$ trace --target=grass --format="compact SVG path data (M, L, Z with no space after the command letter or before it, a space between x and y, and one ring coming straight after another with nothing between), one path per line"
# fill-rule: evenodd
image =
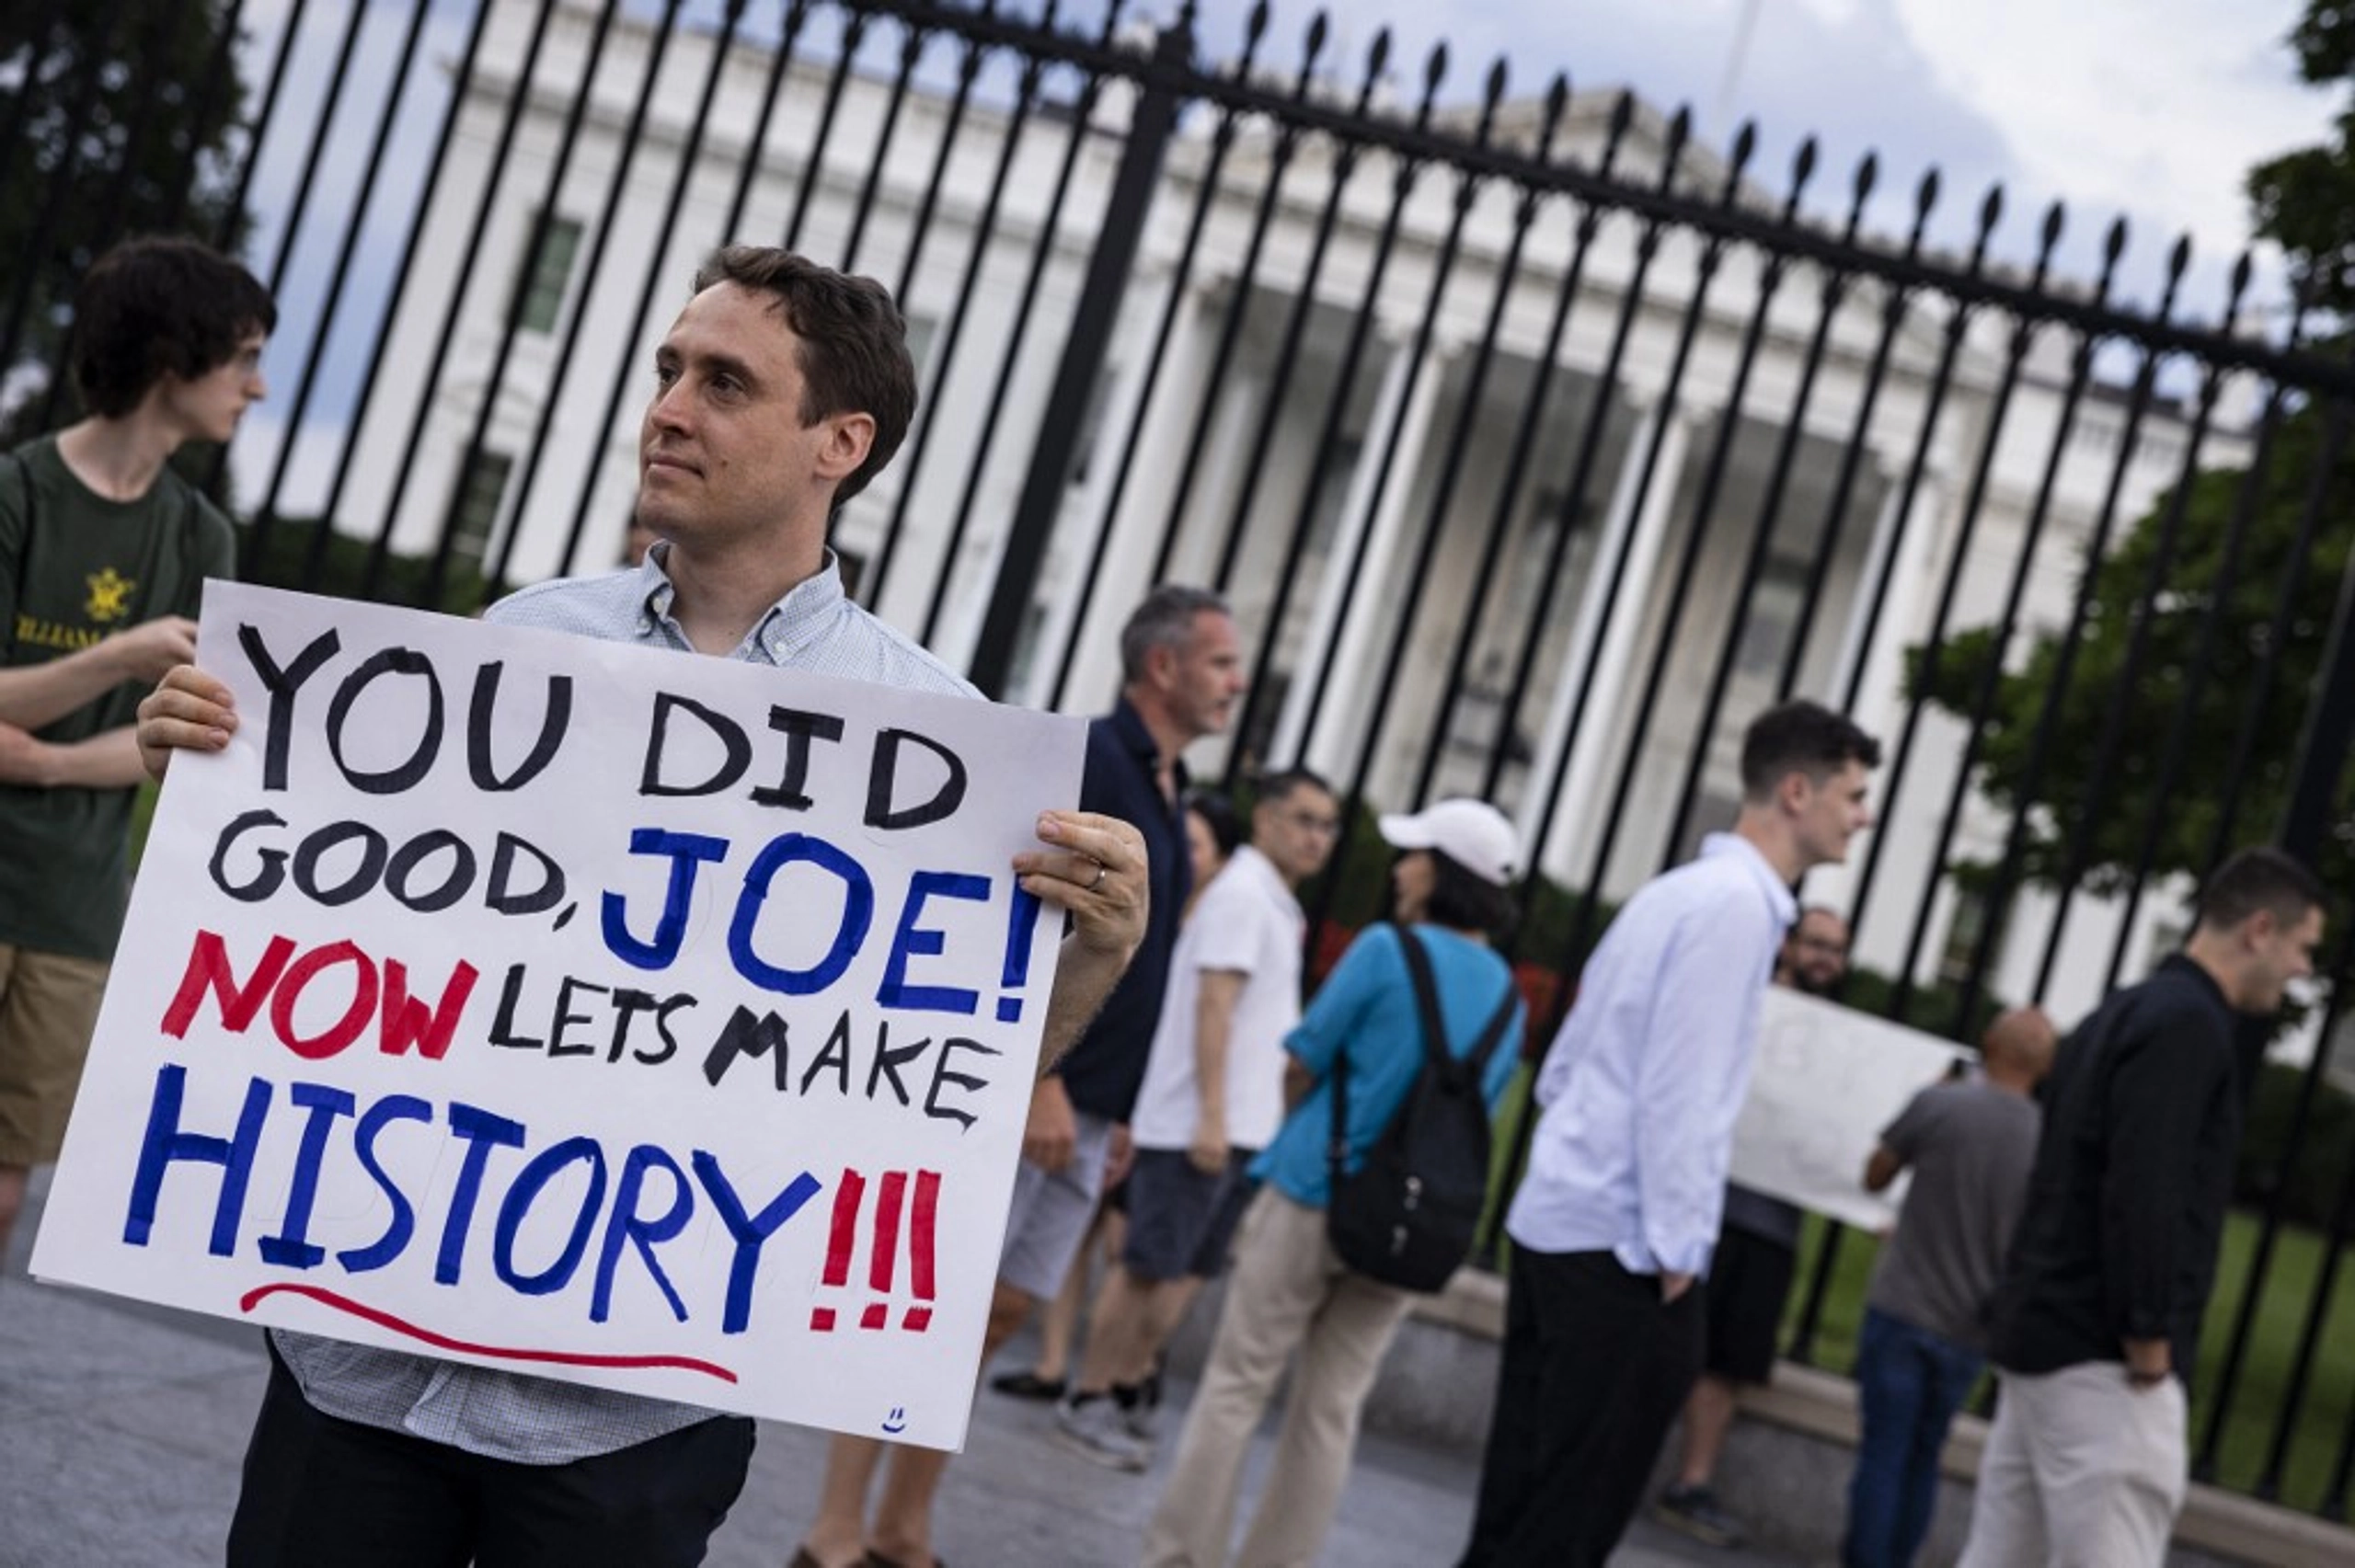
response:
M2264 1486L2281 1415L2299 1379L2297 1359L2327 1258L2327 1238L2309 1228L2284 1226L2278 1234L2260 1289L2249 1339L2225 1414L2213 1477L2220 1484L2312 1512L2321 1511L2355 1407L2355 1289L2343 1276L2332 1278L2325 1322L2305 1377L2280 1477ZM2237 1209L2227 1215L2216 1289L2206 1314L2190 1411L2190 1438L2195 1458L2206 1444L2228 1343L2236 1326L2261 1227L2257 1218ZM1844 1376L1852 1369L1865 1293L1879 1242L1862 1232L1843 1228L1809 1359L1814 1366ZM1798 1322L1830 1223L1811 1215L1803 1232L1798 1267L1783 1325L1786 1345Z

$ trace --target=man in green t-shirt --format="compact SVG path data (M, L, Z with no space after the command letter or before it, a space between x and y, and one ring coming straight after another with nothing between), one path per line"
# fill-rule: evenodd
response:
M234 537L224 515L167 464L187 441L227 441L247 406L265 395L258 356L276 313L267 291L241 266L190 240L149 237L121 245L96 262L76 291L69 367L87 417L0 458L0 1255L5 1255L31 1166L56 1159L128 898L127 830L134 787L144 776L131 727L139 695L171 666L190 659L202 579L234 572Z

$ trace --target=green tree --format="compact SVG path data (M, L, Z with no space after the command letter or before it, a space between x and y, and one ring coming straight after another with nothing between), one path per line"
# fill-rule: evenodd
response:
M2257 235L2277 242L2312 282L2316 304L2343 317L2355 309L2355 6L2334 0L2309 0L2307 10L2288 39L2303 80L2314 86L2338 86L2348 93L2327 143L2288 152L2255 166L2246 181Z
M247 95L229 30L230 0L121 0L116 4L17 0L0 7L0 338L7 381L19 388L57 359L75 280L104 248L129 234L185 231L235 251L249 223L246 213L233 211L238 180L234 142ZM37 419L46 396L22 398L13 416L18 423Z
M1979 744L1981 791L2005 812L2022 812L2019 872L2026 880L2110 889L2139 864L2149 834L2154 869L2200 871L2222 827L2236 843L2273 830L2290 798L2303 722L2354 530L2344 505L2355 470L2355 441L2342 440L2317 524L2303 541L2327 438L2321 413L2307 408L2281 419L2254 490L2246 469L2216 469L2193 476L2169 542L2175 494L2163 495L2120 546L2094 567L2080 639L2071 661L2064 630L2042 635L1994 683ZM1996 627L1979 627L1954 636L1934 660L1918 647L1912 658L1914 692L1958 716L1971 717L1998 647ZM2246 508L2249 519L2215 624L2211 625L2236 517ZM2355 865L2343 837L2328 846L2325 870L2335 883ZM2232 751L2246 733L2250 757L2233 797ZM2284 603L2280 589L2303 544L2297 591Z
M2297 754L2355 529L2355 430L2329 428L2349 412L2289 387L2260 471L2212 469L2162 495L2092 573L2075 647L2066 627L2039 635L1988 691L1991 664L2004 654L1995 627L1964 631L1937 651L1912 650L1912 691L1968 722L1983 711L1978 784L1988 799L2020 817L2018 875L2026 881L2110 890L2142 864L2148 837L2153 869L2200 872L2223 832L2229 847L2276 830L2294 788ZM2288 40L2306 82L2345 87L2349 98L2330 144L2291 152L2252 170L2247 185L2257 233L2284 247L2294 276L2307 282L2315 319L2345 321L2355 307L2355 4L2314 0ZM2327 881L2341 887L2355 863L2344 810L2321 858ZM2234 746L2245 733L2251 738L2246 772L2234 778ZM2282 592L2293 558L2303 558L2296 589L2285 602ZM2230 541L2244 511L2247 519L2235 559ZM1988 866L1957 869L1984 880Z

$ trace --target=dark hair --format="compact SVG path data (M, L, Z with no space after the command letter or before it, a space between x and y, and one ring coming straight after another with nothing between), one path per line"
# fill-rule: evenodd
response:
M1222 859L1231 856L1243 841L1244 831L1242 820L1231 799L1223 793L1207 787L1189 789L1184 797L1183 807L1187 811L1200 816L1209 829Z
M1256 782L1255 805L1263 802L1280 802L1289 798L1303 787L1312 787L1330 796L1338 797L1329 781L1315 771L1301 764L1261 774Z
M1441 850L1424 850L1433 864L1435 876L1432 888L1423 911L1424 921L1461 931L1479 933L1496 941L1507 933L1516 912L1510 890L1481 878Z
M1132 612L1121 629L1120 643L1124 684L1143 679L1148 655L1157 647L1181 648L1191 635L1195 617L1201 612L1232 613L1224 599L1212 590L1183 585L1165 584L1153 589Z
M277 311L268 292L244 267L194 240L173 236L146 236L125 241L101 255L81 280L75 294L69 361L70 374L89 414L117 419L131 415L159 380L167 374L195 381L235 358L244 337L274 329Z
M1744 798L1754 803L1769 798L1781 780L1793 772L1803 772L1819 780L1855 761L1870 769L1880 764L1879 742L1844 715L1810 701L1798 700L1769 708L1752 721L1744 734L1740 765Z
M2260 910L2271 913L2282 925L2294 925L2325 901L2325 888L2313 872L2284 852L2271 847L2256 847L2236 852L2212 872L2199 892L2197 924L2217 931L2232 930Z
M695 293L725 281L775 296L777 309L798 340L797 362L805 385L799 417L805 428L835 414L865 413L875 420L875 435L865 461L840 483L833 498L837 506L859 493L896 453L913 419L917 403L916 379L902 317L884 286L869 278L844 274L782 248L739 245L713 251L694 278Z

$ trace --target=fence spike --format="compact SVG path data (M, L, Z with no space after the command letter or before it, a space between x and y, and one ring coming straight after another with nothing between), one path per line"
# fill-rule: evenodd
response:
M1501 54L1493 61L1486 80L1485 97L1488 106L1492 109L1503 100L1508 80L1507 63Z
M1852 177L1852 193L1854 200L1860 209L1876 188L1878 177L1878 155L1868 150L1857 166Z
M2041 247L2044 258L2048 259L2065 229L2065 208L2063 202L2056 199L2048 207L2041 227Z
M1424 74L1425 102L1427 107L1445 74L1449 62L1449 46L1442 40L1433 46L1426 61Z
M1739 128L1730 150L1729 177L1737 178L1741 175L1755 149L1757 141L1757 131L1754 120L1745 120Z
M1313 14L1304 39L1304 73L1310 67L1320 54L1327 40L1329 26L1327 13L1321 8Z
M2000 221L2005 203L2004 189L2000 182L1991 186L1982 200L1980 216L1979 239L1982 245Z
M1370 48L1367 62L1367 83L1369 86L1386 71L1392 42L1389 29L1385 26L1377 31Z
M1246 49L1255 49L1269 28L1270 17L1269 0L1258 0L1246 18Z

